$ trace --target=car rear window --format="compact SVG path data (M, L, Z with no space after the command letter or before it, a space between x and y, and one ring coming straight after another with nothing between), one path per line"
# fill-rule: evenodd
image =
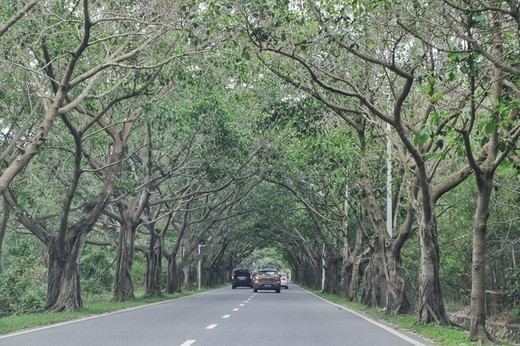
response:
M235 275L240 276L248 276L249 272L247 269L242 269L240 270L235 270Z
M278 276L278 272L274 271L260 271L259 273L260 275L269 276Z

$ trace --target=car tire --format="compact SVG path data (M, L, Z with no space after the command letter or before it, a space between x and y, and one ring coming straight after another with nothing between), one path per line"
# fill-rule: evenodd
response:
M258 289L257 288L253 288L253 292L256 292L254 293L258 292Z
M236 285L235 287L233 284L232 289L236 289Z
M276 293L280 293L281 291L281 290L279 287L277 290L276 288Z

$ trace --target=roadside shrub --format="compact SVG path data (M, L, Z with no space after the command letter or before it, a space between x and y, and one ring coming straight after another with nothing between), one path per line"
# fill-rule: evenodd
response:
M89 295L98 295L111 291L114 281L113 254L109 249L91 246L85 247L85 250L81 262L81 283L82 293Z
M6 315L24 313L39 310L44 307L46 299L46 291L45 268L40 262L36 256L29 255L24 257L20 257L18 261L14 262L0 274L0 315Z
M132 278L134 286L134 289L138 289L146 287L146 274L147 266L146 259L143 253L138 251L135 254L134 260L132 268Z
M41 309L45 306L46 302L46 285L38 285L36 286L31 286L25 293L22 297L20 303L20 307L22 312L31 312L36 311Z
M520 307L516 307L509 313L508 318L508 322L511 323L516 324L520 324Z
M520 268L505 268L504 275L508 283L507 287L504 290L504 292L508 298L512 301L514 306L520 308L518 306L520 303Z

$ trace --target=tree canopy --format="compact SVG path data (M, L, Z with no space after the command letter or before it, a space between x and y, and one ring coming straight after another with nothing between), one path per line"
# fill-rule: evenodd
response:
M520 134L519 5L513 1L261 1L94 1L13 1L0 8L0 190L2 194L0 237L0 315L42 309L54 312L82 308L82 295L111 291L115 300L133 299L135 286L142 286L149 296L195 286L199 272L203 286L226 283L233 268L273 266L290 273L294 281L395 313L417 313L418 322L451 325L445 301L471 306L471 340L494 340L486 329L485 290L499 291L516 305L520 299L519 232L520 165L518 143Z

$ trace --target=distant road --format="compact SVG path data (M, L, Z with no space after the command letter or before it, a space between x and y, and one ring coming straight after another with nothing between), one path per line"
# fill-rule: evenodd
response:
M289 289L278 294L273 291L260 291L256 293L247 288L223 288L196 295L110 314L23 332L0 337L0 346L34 345L39 346L101 346L105 345L116 346L158 345L179 346L224 346L265 345L332 346L336 345L371 346L415 345L419 346L432 344L411 335L406 335L327 302L291 284Z

